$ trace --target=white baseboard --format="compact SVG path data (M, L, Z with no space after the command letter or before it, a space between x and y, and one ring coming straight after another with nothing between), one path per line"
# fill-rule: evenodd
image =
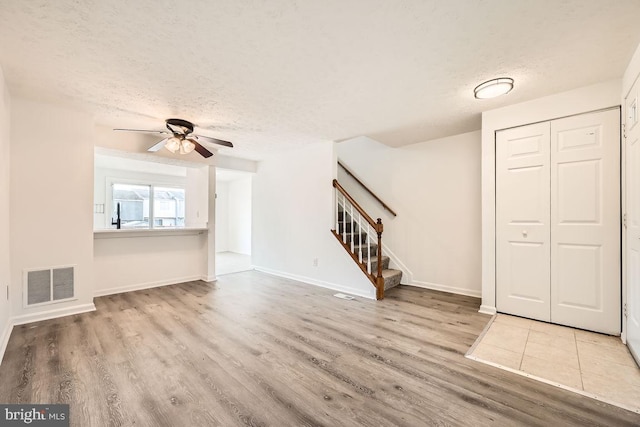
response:
M4 330L0 336L0 363L2 362L8 343L13 327L13 323L11 318L9 318L5 327Z
M416 281L411 282L407 285L412 286L428 289L446 292L462 295L476 297L481 298L481 290L473 290L445 285L428 282Z
M371 286L371 292L368 294L359 289L349 287L319 280L307 277L271 269L266 267L254 266L254 270L294 280L313 285L346 293L370 299L375 299L375 288Z
M200 277L200 280L207 282L213 282L217 281L217 277L215 275L209 276L204 275Z
M88 312L97 310L93 302L91 303L62 308L26 314L19 316L13 317L12 322L14 326L29 323L52 319L77 314Z
M479 311L481 313L491 315L495 315L497 312L496 307L493 307L485 305L481 305Z
M104 296L109 295L140 290L141 290L187 282L191 281L204 280L205 276L197 275L195 276L190 276L153 282L148 282L129 285L99 290L94 292L94 297ZM210 281L209 279L204 281Z

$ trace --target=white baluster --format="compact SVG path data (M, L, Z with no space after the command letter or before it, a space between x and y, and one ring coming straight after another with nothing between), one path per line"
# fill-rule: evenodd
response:
M339 227L339 196L340 192L336 189L335 190L335 228L337 234L341 233L340 232Z
M359 212L358 215L358 232L360 236L359 258L359 262L362 263L363 258L363 254L362 252L363 248L362 235L362 216Z
M352 203L351 205L350 215L351 231L351 252L354 253L354 231L355 225L354 216L354 212L353 214L354 208Z
M345 224L344 216L345 217L347 213L347 203L345 198L343 194L342 199L342 243L346 243L347 241L347 227Z
M367 271L370 275L371 273L371 252L369 247L367 247ZM370 229L371 228L369 222L367 222L367 236L371 236Z

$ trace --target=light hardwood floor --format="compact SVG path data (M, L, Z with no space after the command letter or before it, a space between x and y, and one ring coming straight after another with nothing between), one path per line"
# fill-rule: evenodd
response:
M362 299L347 301L332 297L332 291L251 271L223 276L214 284L196 282L96 298L97 312L15 327L0 372L0 403L69 403L73 426L198 426L407 425L545 425L640 425L640 415L463 358L465 354L490 318L477 313L479 299L406 287L390 289L382 302Z

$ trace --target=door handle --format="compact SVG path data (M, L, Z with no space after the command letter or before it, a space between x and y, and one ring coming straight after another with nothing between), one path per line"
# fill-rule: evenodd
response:
M524 231L523 229L522 234L524 238L527 238L528 234L528 233L525 229Z

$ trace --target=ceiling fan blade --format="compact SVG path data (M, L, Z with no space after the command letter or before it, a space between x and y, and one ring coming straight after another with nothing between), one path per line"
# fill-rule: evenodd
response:
M124 129L118 128L112 130L116 131L120 131L135 132L145 133L160 134L164 134L168 135L170 133L164 130L160 131L156 130L150 130L130 129Z
M192 134L190 137L194 137L198 139L201 138L206 141L209 142L220 145L233 148L233 144L230 142L210 137L199 135Z
M186 140L192 142L195 146L195 151L196 151L202 156L205 158L209 158L209 157L213 156L213 153L208 150L200 144L194 139L190 138Z
M150 152L155 152L159 150L164 147L169 138L165 138L163 139L151 147L146 151Z

